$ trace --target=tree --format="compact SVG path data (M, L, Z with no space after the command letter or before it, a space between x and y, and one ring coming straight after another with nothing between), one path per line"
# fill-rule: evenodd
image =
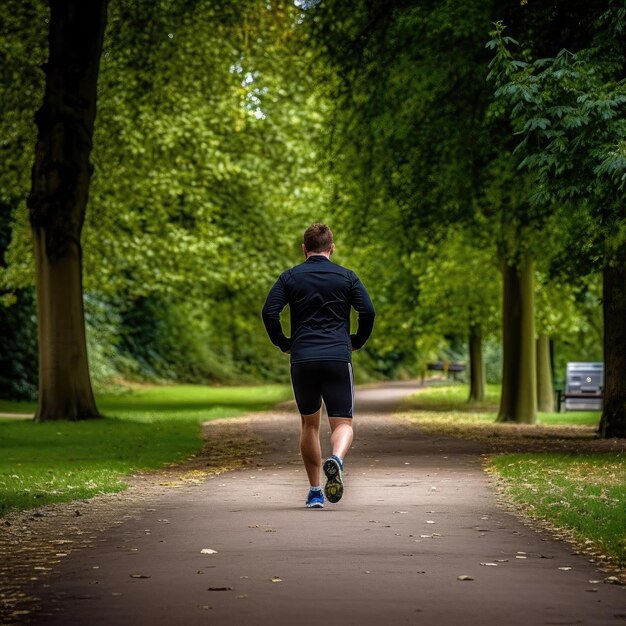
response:
M492 65L497 85L496 96L504 104L521 141L517 149L521 168L530 171L536 180L535 191L529 197L532 206L555 206L569 217L565 223L577 229L575 217L590 227L581 240L587 244L570 251L573 256L590 256L584 251L591 246L594 250L590 269L601 268L603 276L604 344L605 378L604 407L599 430L603 437L626 437L626 384L623 373L626 367L626 226L623 207L626 201L626 82L622 79L626 61L623 38L626 27L626 12L615 3L594 22L594 36L589 46L574 53L563 48L554 58L516 60L508 48L517 42L503 34L504 25L498 24L490 45L496 52Z
M97 417L98 413L90 381L85 335L82 283L82 257L81 234L87 204L92 167L89 160L96 112L96 88L106 20L107 0L96 0L86 3L79 0L51 0L49 43L49 58L45 67L46 77L44 101L36 116L38 133L32 177L32 187L28 202L34 242L39 333L39 401L35 420L42 421L61 419L77 420Z

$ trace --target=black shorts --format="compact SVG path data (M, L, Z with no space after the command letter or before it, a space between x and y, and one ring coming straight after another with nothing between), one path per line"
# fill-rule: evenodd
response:
M291 364L291 376L295 399L300 413L305 416L315 413L321 406L323 399L329 417L353 417L354 396L352 366L350 362L334 361L311 361Z

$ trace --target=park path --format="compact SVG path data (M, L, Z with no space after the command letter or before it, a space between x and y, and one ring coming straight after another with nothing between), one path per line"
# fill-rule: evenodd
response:
M265 442L264 453L247 468L212 477L194 488L165 492L133 518L101 534L96 544L68 556L36 591L42 611L31 615L27 623L133 625L140 624L319 625L423 624L427 626L610 625L626 623L626 588L600 582L607 576L566 545L528 527L498 505L490 477L482 471L481 454L488 452L484 444L428 435L390 413L402 398L416 389L411 383L397 383L361 390L357 395L357 437L347 463L345 496L340 503L321 510L305 510L306 481L297 450L299 421L293 411L260 414L235 422ZM215 554L201 554L202 549L215 550Z

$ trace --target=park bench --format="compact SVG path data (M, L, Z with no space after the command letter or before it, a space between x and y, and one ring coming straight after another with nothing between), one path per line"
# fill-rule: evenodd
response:
M452 373L453 376L456 380L456 374L465 370L467 366L463 363L457 362L452 362L444 360L445 361L432 362L427 364L427 369L430 371L442 371L447 379L448 373Z
M572 410L601 410L603 399L604 364L595 362L571 362L567 364L565 388L557 390L557 412Z

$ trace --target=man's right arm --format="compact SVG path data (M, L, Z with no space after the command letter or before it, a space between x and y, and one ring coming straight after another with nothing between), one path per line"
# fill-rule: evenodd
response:
M264 306L262 312L263 321L271 342L285 352L289 351L291 344L291 339L286 337L283 332L280 322L280 314L287 303L287 297L284 284L280 277L271 289L268 295Z

